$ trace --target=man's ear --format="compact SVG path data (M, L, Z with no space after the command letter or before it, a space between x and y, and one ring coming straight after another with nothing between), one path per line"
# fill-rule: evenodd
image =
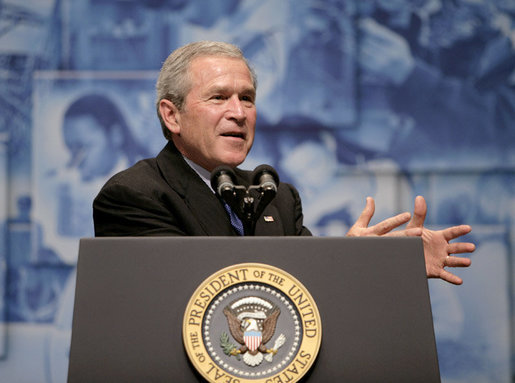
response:
M178 109L171 101L166 99L162 99L159 103L159 112L164 123L167 128L171 133L175 134L180 135L180 114Z

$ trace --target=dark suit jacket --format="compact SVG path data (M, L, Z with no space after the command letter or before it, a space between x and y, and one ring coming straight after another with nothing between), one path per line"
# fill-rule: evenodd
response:
M93 213L96 236L168 236L175 235L198 236L231 236L236 235L221 201L191 167L185 161L182 156L170 141L157 157L140 161L130 168L115 175L104 185L93 203ZM281 236L312 235L303 225L303 219L300 197L293 186L280 182L276 197L267 207L257 222L255 234L262 236ZM251 172L235 169L239 184L248 185L251 181ZM273 222L264 221L264 216L273 217Z

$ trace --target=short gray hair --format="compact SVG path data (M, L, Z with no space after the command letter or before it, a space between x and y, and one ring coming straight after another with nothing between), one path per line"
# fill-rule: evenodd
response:
M192 85L190 79L189 69L192 62L195 58L207 56L219 56L239 59L243 61L249 70L252 80L254 88L257 89L257 77L254 71L251 67L240 49L235 45L223 42L207 41L200 41L185 45L173 51L164 62L159 75L156 85L157 100L156 105L157 112L165 138L171 140L171 133L166 127L159 111L159 105L161 100L166 99L170 101L180 110L182 110L185 99L190 90Z

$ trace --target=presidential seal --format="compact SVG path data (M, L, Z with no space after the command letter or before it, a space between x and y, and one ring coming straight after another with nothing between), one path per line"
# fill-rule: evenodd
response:
M296 382L302 378L312 365L319 351L322 333L320 316L314 300L304 286L292 276L281 269L268 265L256 263L245 263L231 266L223 269L210 276L196 290L188 303L183 320L183 340L187 354L196 370L209 382L222 382L235 383L254 382L269 383Z

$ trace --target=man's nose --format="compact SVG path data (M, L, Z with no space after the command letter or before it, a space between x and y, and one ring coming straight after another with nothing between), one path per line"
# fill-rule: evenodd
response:
M66 165L67 168L71 168L78 167L83 160L85 156L85 150L82 148L75 148L71 150L71 155Z
M231 118L240 121L244 120L246 117L245 111L242 102L237 95L233 95L228 101L228 118Z

